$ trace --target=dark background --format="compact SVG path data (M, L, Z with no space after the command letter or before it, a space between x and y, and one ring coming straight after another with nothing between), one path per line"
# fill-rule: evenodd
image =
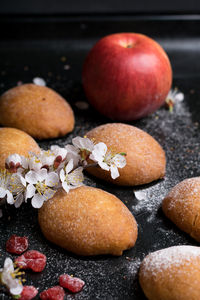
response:
M0 0L0 14L68 14L72 14L76 13L80 14L85 13L141 13L177 13L175 14L184 13L200 13L200 1L196 0L170 0L166 1L158 0L142 0L138 1L130 0L103 0L99 1L91 0L74 0L70 1L66 0L33 0Z

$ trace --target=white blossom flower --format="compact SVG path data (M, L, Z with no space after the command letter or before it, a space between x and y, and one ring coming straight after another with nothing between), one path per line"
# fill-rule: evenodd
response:
M168 94L166 98L165 102L168 107L171 113L173 110L173 108L176 103L179 103L183 101L184 99L184 95L181 91L180 93L176 87L175 89L171 89Z
M13 173L17 172L17 169L22 166L21 156L17 154L11 154L13 155L9 155L5 162L6 169L10 169L8 170Z
M78 137L73 138L72 140L72 144L77 148L81 150L87 150L88 152L92 152L94 148L94 144L90 139L85 137L83 138L78 136Z
M49 168L52 166L53 166L56 156L55 156L54 152L50 151L52 150L44 151L46 150L41 150L40 154L38 155L39 159L41 162L42 163L42 167L44 167L48 169Z
M76 152L80 157L81 162L85 164L85 165L87 164L87 160L89 157L94 148L94 144L90 139L85 137L83 138L78 136L78 137L73 138L72 141L73 146L71 146L71 150L75 153ZM72 148L74 145L74 149Z
M16 154L12 154L10 155L9 155L5 162L6 167L10 172L15 173L22 169L27 169L28 167L28 162L27 158L21 155Z
M79 149L72 145L66 145L65 148L67 151L67 158L66 156L67 161L70 161L71 159L73 160L74 168L78 166L79 162L81 161L81 157L79 153L80 151Z
M57 158L57 156L59 156L63 157L62 158L63 161L66 157L67 153L67 149L60 147L56 145L52 145L50 149L51 149L51 150Z
M113 154L109 151L108 150L106 144L105 144L101 142L94 146L94 149L91 154L89 158L98 163L99 166L103 169L109 171L111 171L111 175L112 179L116 179L119 175L118 168L123 168L126 164L126 160L123 154Z
M13 197L13 201L12 203L10 202L9 204L14 204L16 208L20 207L23 202L25 199L26 190L26 186L27 184L25 179L21 174L17 173L15 174L13 174L10 181L10 192L12 193Z
M56 191L52 188L56 187L59 181L58 175L54 172L52 172L48 173L46 169L44 168L36 172L37 171L30 171L25 175L25 179L28 184L26 192L26 199L31 198L33 198L31 202L33 207L36 208L40 208L43 204L43 202L48 200L48 199L52 198Z
M54 153L55 157L54 163L54 167L56 170L65 159L66 159L67 153L68 152L66 148L62 148L56 145L52 145L51 148L50 148L53 153Z
M22 274L22 272L18 272L18 270L16 270L15 271L13 262L10 258L6 258L4 263L4 267L1 269L0 270L0 282L7 287L10 293L11 294L15 296L22 294L23 286L20 279L16 277Z
M79 187L77 186L81 186L84 179L82 171L83 171L83 169L82 167L76 168L73 172L73 159L71 159L68 163L65 168L60 171L60 181L61 179L63 189L68 193L70 189L73 189Z
M42 162L38 155L34 154L36 153L30 152L29 151L28 167L31 170L38 171L40 170L42 166Z
M9 173L5 170L1 170L0 173L0 200L2 197L2 199L7 196L7 201L9 204L13 204L13 197L12 193L9 190L10 182L11 178L11 174Z

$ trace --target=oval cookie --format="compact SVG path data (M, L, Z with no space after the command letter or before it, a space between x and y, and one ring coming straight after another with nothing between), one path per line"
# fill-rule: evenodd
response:
M71 190L68 194L61 190L58 191L53 198L44 203L38 214L39 224L44 235L48 240L65 249L76 254L83 255L96 255L103 254L122 255L123 251L134 246L137 236L137 225L133 216L126 206L115 196L100 189L84 186Z
M149 254L143 261L140 268L139 275L139 281L144 293L149 300L195 300L199 299L200 291L200 248L191 246L176 246L157 251Z
M4 126L12 127L20 129L26 132L32 136L38 139L54 138L65 135L73 130L74 126L74 117L73 112L69 104L58 93L47 87L31 84L26 84L12 88L4 93L0 98L0 123Z
M200 241L200 177L193 178L187 179L174 186L168 194L164 199L162 203L162 207L163 211L168 218L173 222L182 230L187 233L191 236L198 241Z
M147 133L133 126L120 123L114 123L102 125L93 129L86 134L88 138L93 139L96 143L103 142L107 145L109 150L115 153L126 152L126 159L127 163L125 167L119 170L120 176L114 180L111 177L109 172L98 168L88 168L87 172L97 177L116 184L121 185L130 186L146 184L158 179L163 178L165 174L165 168L166 164L165 153L163 149L155 139Z
M16 153L20 155L28 156L28 152L30 151L36 153L36 154L40 152L40 148L33 138L26 133L20 130L13 128L0 128L0 169L4 169L5 167L5 161L8 156Z

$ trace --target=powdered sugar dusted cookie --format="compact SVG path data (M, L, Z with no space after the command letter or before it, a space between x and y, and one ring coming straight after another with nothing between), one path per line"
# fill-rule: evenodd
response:
M172 189L164 199L162 204L162 208L166 216L173 222L182 230L186 232L191 236L198 241L200 241L200 177L193 178L187 179L181 182L174 187Z
M5 161L6 159L9 155L17 153L21 155L27 156L29 151L33 152L37 154L40 152L40 148L33 138L26 133L20 130L13 128L8 128L4 127L6 128L0 128L0 169L4 169L5 167Z
M0 123L5 126L17 128L22 130L34 137L39 139L54 138L65 135L73 130L74 126L74 117L73 112L69 104L58 94L50 88L33 84L25 84L13 88L4 93L0 98Z
M91 174L97 177L114 183L114 184L130 186L145 184L164 177L166 161L164 151L157 141L151 136L142 130L132 126L120 123L114 123L102 125L93 129L86 134L90 139L94 139L95 142L104 142L112 153L117 153L126 152L126 165L123 169L119 169L120 176L117 179L113 180L108 172L99 168L88 168L87 171Z
M103 254L122 255L123 251L134 246L137 236L137 225L133 216L126 206L115 196L100 189L83 186L70 191L67 195L62 189L58 191L53 198L44 203L38 214L40 227L45 237L50 241L66 249L71 252L81 255L94 255Z
M184 300L195 300L199 299L200 291L200 248L192 246L176 246L157 251L150 254L144 259L141 265L139 273L139 278L140 284L146 296L149 300L173 300L177 299Z

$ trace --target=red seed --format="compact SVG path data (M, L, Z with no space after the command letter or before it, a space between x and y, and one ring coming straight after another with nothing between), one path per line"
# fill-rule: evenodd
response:
M45 300L63 300L65 295L64 289L62 287L58 286L54 286L54 287L48 289L40 293L40 299Z
M83 287L85 284L86 283L82 280L78 278L70 276L71 275L64 274L59 277L59 282L60 286L61 286L68 289L69 290L74 293L81 291Z
M34 286L25 286L24 285L23 290L21 294L21 298L20 296L19 300L30 300L32 299L37 295L38 291Z
M34 250L29 250L22 255L20 256L15 259L15 262L17 266L23 269L30 269L35 272L42 272L46 265L46 256L38 251Z
M6 251L13 254L21 254L25 251L27 250L28 246L28 238L26 237L22 237L15 235L13 235L7 240L6 245Z

